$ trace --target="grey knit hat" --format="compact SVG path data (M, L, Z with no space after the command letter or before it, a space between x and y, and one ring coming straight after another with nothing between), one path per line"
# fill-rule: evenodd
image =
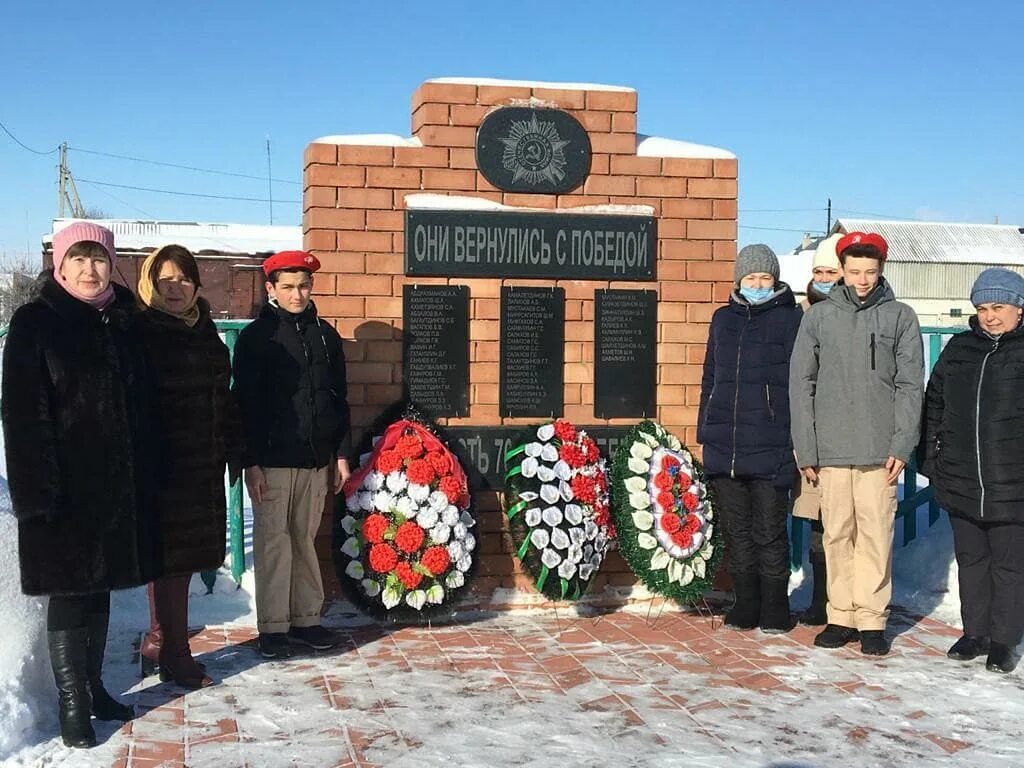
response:
M738 284L743 277L755 273L770 273L777 282L781 273L777 256L769 246L764 244L752 244L746 246L739 251L735 261L734 280Z
M987 303L998 303L1007 304L1018 307L1024 307L1024 276L1004 268L988 268L982 272L976 280L971 290L970 299L973 305L977 306Z

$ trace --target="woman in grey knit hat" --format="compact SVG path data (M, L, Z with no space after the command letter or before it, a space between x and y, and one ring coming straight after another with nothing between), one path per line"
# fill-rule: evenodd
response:
M802 315L789 286L779 281L779 263L775 255L767 245L749 245L738 253L735 269L735 289L727 305L718 309L712 318L704 363L697 437L703 448L703 461L723 524L730 573L733 578L736 603L726 616L726 625L740 630L758 627L767 632L786 632L791 626L788 597L788 539L786 527L790 490L797 473L791 442L788 393L790 357Z
M964 635L950 648L948 657L965 662L987 653L986 666L992 672L1009 673L1017 663L1014 650L1024 634L1024 477L1020 471L1024 463L1024 411L1019 404L1024 385L1024 331L1020 325L1024 306L1024 277L1007 269L993 268L983 271L972 288L971 299L978 313L970 321L970 329L953 337L942 352L927 386L921 472L930 478L937 502L949 513L954 539Z

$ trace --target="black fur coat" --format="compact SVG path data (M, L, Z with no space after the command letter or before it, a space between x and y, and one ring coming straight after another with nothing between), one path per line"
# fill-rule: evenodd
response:
M157 387L163 464L158 495L164 574L182 574L217 568L224 562L226 513L224 476L226 461L241 464L241 421L230 387L231 370L228 352L210 318L209 305L200 298L200 319L194 327L155 309L143 312L143 332L154 370Z
M19 527L19 549L22 589L28 595L87 593L142 585L161 574L159 535L153 501L158 463L150 368L146 359L133 294L115 284L115 301L101 312L69 295L48 273L38 280L35 298L14 312L3 352L2 406L9 488Z

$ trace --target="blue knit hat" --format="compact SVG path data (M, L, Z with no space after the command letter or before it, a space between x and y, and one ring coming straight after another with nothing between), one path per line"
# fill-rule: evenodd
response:
M989 303L1001 303L1024 308L1024 276L1005 268L997 268L985 269L976 280L971 290L970 299L974 306Z

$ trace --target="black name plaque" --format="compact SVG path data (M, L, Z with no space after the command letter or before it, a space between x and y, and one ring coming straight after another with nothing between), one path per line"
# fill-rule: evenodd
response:
M501 292L499 410L501 417L556 417L562 415L564 403L564 358L565 314L564 289L502 287Z
M596 418L635 418L654 417L656 404L657 340L657 291L611 289L596 291L595 322L595 393L594 414Z
M468 412L469 308L469 288L464 286L404 285L403 290L403 379L408 399L432 418L465 416Z

